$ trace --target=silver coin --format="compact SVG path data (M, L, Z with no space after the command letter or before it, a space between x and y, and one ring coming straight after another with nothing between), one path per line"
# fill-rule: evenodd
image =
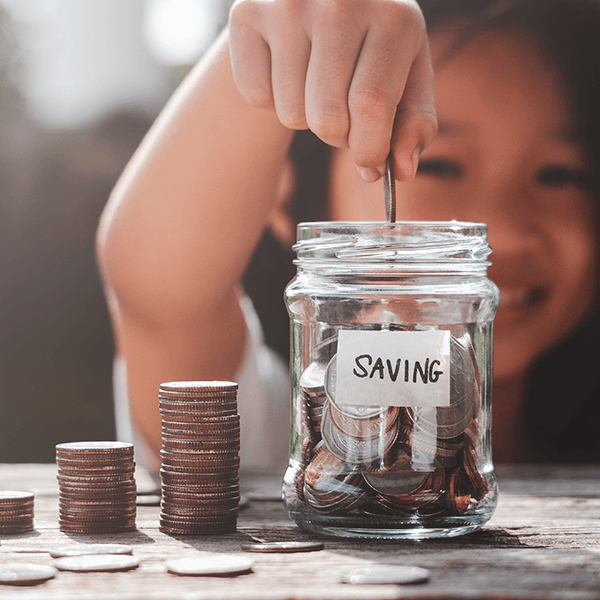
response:
M340 459L348 463L359 464L368 464L378 459L383 460L395 441L398 434L398 428L392 428L389 432L384 432L379 438L362 440L345 435L334 426L329 416L327 405L324 405L321 423L321 433L324 441L330 452Z
M398 585L405 584L424 583L428 581L430 577L430 572L425 569L417 567L401 566L383 566L381 567L370 567L353 569L342 573L340 579L342 583L359 584L394 584Z
M324 384L327 397L334 403L338 411L347 416L356 419L369 419L383 414L388 410L388 406L352 405L348 405L337 402L336 390L337 378L337 354L332 357L326 368Z
M33 585L44 582L56 576L57 570L51 566L29 563L5 563L0 566L0 584L9 585Z
M79 544L54 548L50 550L50 555L54 558L89 555L131 555L133 551L132 547L128 545L116 544Z
M324 544L321 542L299 541L282 541L280 542L276 542L249 544L245 544L241 545L241 549L248 552L267 553L284 553L303 552L318 551L324 549Z
M122 555L101 554L97 555L90 555L68 556L56 559L55 564L57 569L65 571L88 572L111 571L121 571L130 570L138 567L140 563L138 559L129 555Z
M390 153L386 162L386 169L384 175L384 196L386 217L386 221L393 224L396 220L396 200L395 179L392 154Z
M8 490L0 491L0 504L4 501L8 503L12 501L29 501L34 499L34 494L30 492L18 491Z
M133 444L125 442L111 441L82 441L80 442L70 442L57 444L55 449L60 450L92 451L113 451L111 450L120 451L133 450Z
M246 557L224 554L220 554L207 557L189 557L169 560L165 562L169 572L180 575L205 576L216 576L235 575L250 572L254 565L254 561Z

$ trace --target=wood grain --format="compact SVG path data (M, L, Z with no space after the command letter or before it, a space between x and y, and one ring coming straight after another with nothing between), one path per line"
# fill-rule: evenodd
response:
M238 600L435 598L440 599L600 599L600 466L530 466L499 469L500 500L493 518L481 531L455 539L420 541L366 541L324 538L301 531L287 516L281 502L252 500L249 507L241 510L237 533L211 537L170 536L158 532L158 507L138 507L137 532L121 534L87 535L64 534L58 530L58 499L54 465L0 465L0 488L35 491L35 531L29 534L4 536L0 541L0 561L52 564L49 549L64 544L94 542L131 544L142 565L135 571L120 573L59 573L55 579L35 587L0 586L0 598L101 600L232 599ZM199 578L170 575L163 564L166 558L215 553L241 553L240 544L251 541L323 539L326 547L320 552L285 554L251 554L256 563L252 573L232 578ZM431 569L430 582L411 586L354 586L338 583L341 570L380 564L412 565ZM242 477L242 489L255 492L278 486L279 477L249 474ZM140 474L140 486L150 489L153 484Z

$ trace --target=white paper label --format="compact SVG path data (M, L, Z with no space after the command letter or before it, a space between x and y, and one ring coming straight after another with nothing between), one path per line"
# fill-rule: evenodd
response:
M438 330L416 331L384 331L340 330L336 360L335 387L335 402L339 405L426 407L446 406L450 405L450 332Z

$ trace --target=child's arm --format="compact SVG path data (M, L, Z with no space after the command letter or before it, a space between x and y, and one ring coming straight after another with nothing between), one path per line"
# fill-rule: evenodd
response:
M284 125L302 128L303 93L297 83L307 73L307 123L328 142L344 145L348 139L357 161L365 168L379 168L389 150L392 122L408 71L411 103L402 102L394 128L398 178L406 178L413 173L405 164L416 146L425 147L435 129L424 26L416 9L385 0L279 0L261 3L251 0L233 8L231 34L238 85L254 104L268 105L272 88L279 113L248 104L234 82L229 54L229 34L225 32L177 90L122 175L104 212L98 234L98 255L111 306L119 352L126 357L129 397L133 415L152 447L160 449L160 418L155 404L159 383L175 379L233 379L242 358L245 328L238 300L239 284L251 254L270 218L293 131ZM266 55L295 64L287 79L287 68L274 67L273 88L268 80ZM302 35L307 33L318 56L297 60ZM343 80L350 89L350 121L335 116L344 112ZM324 23L319 11L336 4L340 15ZM397 50L389 15L382 14L381 6L395 16L399 39ZM343 53L330 45L335 41L342 43ZM342 14L351 4L357 13ZM268 45L256 34L257 30L270 41ZM401 83L388 83L391 76L399 78Z

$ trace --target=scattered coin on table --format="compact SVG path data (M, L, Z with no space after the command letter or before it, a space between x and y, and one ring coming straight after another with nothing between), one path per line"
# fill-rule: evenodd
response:
M54 548L50 550L50 555L54 558L89 555L131 555L133 551L132 546L121 544L78 544L59 547Z
M223 554L207 557L191 557L168 560L166 564L168 571L173 574L191 576L232 576L250 572L255 562L247 557Z
M388 566L359 568L343 572L340 578L342 583L357 584L394 584L398 585L407 584L424 583L428 581L430 577L430 572L426 569L417 567L403 566L393 566Z
M324 549L324 544L320 542L300 541L282 541L278 542L272 542L248 544L242 544L241 549L248 552L267 553L286 553L303 552L318 551Z
M7 563L0 565L0 584L9 585L37 585L55 577L57 570L52 566L29 563Z
M99 555L88 555L70 556L59 558L54 561L56 568L62 571L89 572L94 572L107 571L111 572L120 571L125 571L137 568L140 564L138 559L129 555L120 555L103 554Z

